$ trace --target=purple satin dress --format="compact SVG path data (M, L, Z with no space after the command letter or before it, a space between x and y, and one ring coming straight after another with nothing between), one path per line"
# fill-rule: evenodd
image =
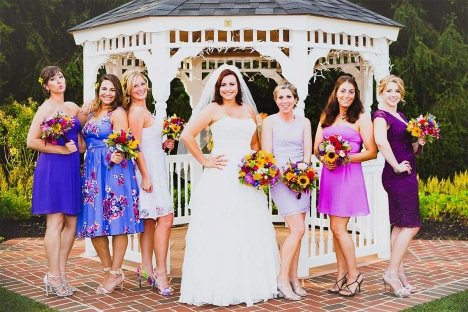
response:
M332 172L323 165L320 180L320 184L318 208L319 212L333 216L344 217L365 216L370 213L364 177L361 163L355 162L351 162L350 164L336 167ZM323 129L323 138L333 135L340 135L351 144L351 150L350 154L355 154L360 152L362 140L361 135L355 130L347 126L329 126Z
M377 110L373 115L373 120L376 118L383 118L389 127L387 131L387 138L396 159L399 163L405 160L409 161L412 169L411 174L405 172L399 174L395 173L391 165L386 161L382 175L382 180L383 186L388 194L390 223L395 226L411 228L421 226L421 221L419 208L418 185L416 170L416 162L412 144L412 137L410 133L406 131L406 124L388 112L381 110ZM406 121L406 117L400 112L397 113Z
M78 214L81 210L81 194L80 171L80 164L79 151L66 155L42 152L39 156L34 174L34 179L32 193L32 214L46 214L63 213L67 215L74 216ZM74 141L78 147L78 134L81 127L81 123L76 117L72 117L74 121L74 126L67 132L67 138ZM62 138L58 138L58 145L63 146L67 142Z

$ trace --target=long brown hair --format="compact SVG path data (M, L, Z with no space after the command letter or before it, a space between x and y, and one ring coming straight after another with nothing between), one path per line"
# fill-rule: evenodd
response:
M329 97L327 104L323 111L321 116L322 128L332 125L336 118L340 112L339 103L337 97L337 93L339 88L343 83L348 82L352 84L355 90L355 97L352 103L348 109L346 113L346 120L350 123L355 123L359 119L359 115L364 112L364 108L362 103L360 99L360 92L356 82L354 78L350 76L345 75L338 78L335 84L333 91Z
M216 82L215 87L215 91L213 101L219 104L219 105L223 105L223 99L220 93L220 89L222 80L227 76L232 75L234 76L237 82L238 90L238 92L235 98L237 104L241 106L242 104L242 98L243 96L239 79L235 72L229 69L224 69L220 74Z
M102 82L106 80L110 81L113 85L116 93L114 101L111 103L109 111L113 111L119 106L125 108L125 98L121 84L120 80L116 75L112 74L106 74L101 76L97 84L95 92L95 98L93 104L93 110L94 112L98 111L101 106L101 102L99 98L99 92Z

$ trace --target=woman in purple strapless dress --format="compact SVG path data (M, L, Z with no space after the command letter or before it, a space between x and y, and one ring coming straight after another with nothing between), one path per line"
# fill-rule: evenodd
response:
M274 98L280 112L265 119L262 126L262 149L274 154L278 167L283 169L289 161L295 162L300 161L310 163L312 151L312 137L310 121L306 118L295 115L293 110L299 98L296 87L287 82L277 85L274 91ZM298 199L298 194L290 190L282 181L270 189L270 193L276 206L288 225L289 233L281 249L281 264L278 279L278 289L287 300L299 300L308 294L300 285L297 271L301 240L305 232L304 222L306 213L310 211L310 196L305 194Z
M403 100L405 92L403 81L398 77L391 75L382 79L378 87L379 94L383 101L382 108L373 114L375 137L376 144L386 161L382 175L382 180L384 188L388 194L390 223L393 227L391 236L392 252L388 269L382 276L384 282L390 284L394 290L395 297L407 297L417 289L409 284L404 273L403 262L403 257L411 241L419 230L421 223L419 208L418 185L416 170L415 154L419 154L422 146L426 143L424 139L419 139L417 143L412 143L412 136L406 129L408 121L402 113L397 111L397 104Z
M329 162L323 157L321 160L323 164L320 185L318 211L329 215L330 221L330 228L333 233L333 244L337 260L338 269L336 282L327 292L347 297L354 296L363 281L363 277L357 268L354 243L347 230L347 225L350 217L369 215L369 209L361 162L376 158L377 150L374 140L372 123L369 117L365 115L357 84L352 76L342 76L337 79L334 89L322 114L315 138L314 151L318 155L318 146L325 138L331 135L340 135L350 143L352 149L350 153L350 164L339 166ZM361 143L366 148L361 152Z
M78 147L79 143L83 151L85 147L83 140L78 134L85 116L80 113L80 108L74 103L64 101L64 94L66 87L65 77L61 69L55 66L47 66L41 72L40 79L44 93L48 98L39 108L31 124L27 139L27 146L40 152L34 174L32 197L32 214L45 214L47 225L44 242L49 268L44 280L47 296L49 291L54 292L60 297L72 295L76 288L68 285L66 271L66 266L69 253L73 245L77 216L81 208L81 202L80 163ZM41 132L40 123L58 112L73 118L74 123L72 127L67 133L68 143L62 138L57 139L57 144L45 143L41 138Z

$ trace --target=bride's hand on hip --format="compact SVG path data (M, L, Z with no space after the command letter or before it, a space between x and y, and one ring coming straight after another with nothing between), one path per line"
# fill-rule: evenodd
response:
M222 166L226 166L227 159L223 158L226 155L222 154L215 156L213 156L210 154L203 165L206 168L216 168L220 170L222 170Z

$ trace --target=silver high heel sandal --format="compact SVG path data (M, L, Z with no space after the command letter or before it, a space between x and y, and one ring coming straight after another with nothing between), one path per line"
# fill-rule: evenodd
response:
M54 276L49 273L47 273L44 277L43 282L44 280L44 282L46 293L47 298L49 294L49 292L54 293L58 296L61 297L71 296L73 293L66 286L66 284L63 280L60 285L53 285L49 283L48 278L48 277L55 278L60 278L61 280L61 276Z
M382 281L383 279L385 290L385 294L386 292L386 284L388 283L390 287L391 291L393 288L393 292L395 296L396 297L402 298L406 298L410 297L411 293L407 292L407 289L404 287L399 279L395 279L393 278L385 271L382 276ZM399 290L395 290L391 285L389 282L389 280L396 282L398 282L401 287Z
M301 287L299 283L294 282L290 281L290 282L293 292L302 297L303 297L307 296L307 292Z
M409 284L407 280L407 278L404 274L400 273L397 275L402 276L399 278L403 285L403 280L402 282L401 279L401 277L405 279L407 283L407 286L402 286L411 292L411 293L415 293L417 291L417 287L415 287Z
M287 300L296 301L302 300L302 297L296 294L288 285L277 282L277 290L279 291L279 295L283 297Z
M65 284L68 290L70 290L72 293L77 291L77 288L68 284L68 281L66 272L61 272L61 276L62 280Z

